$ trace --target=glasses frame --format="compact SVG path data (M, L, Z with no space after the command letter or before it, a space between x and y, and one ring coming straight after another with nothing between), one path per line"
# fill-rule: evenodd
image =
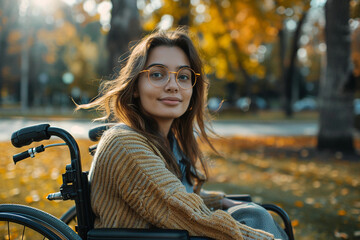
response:
M188 67L183 67L179 69L179 70L175 72L171 71L166 67L161 65L154 65L150 67L150 69L145 69L139 72L142 73L147 72L147 78L149 82L152 86L160 88L161 87L165 87L163 86L167 85L170 80L170 75L171 73L175 74L175 80L177 84L180 88L185 90L190 89L194 87L197 81L197 77L200 76L200 73L197 73L192 69ZM150 70L153 67L161 67L167 70L168 74L168 78L166 82L161 86L158 86L151 82L150 77ZM187 69L192 71L194 73L195 79L194 77L194 82L191 87L187 88L182 87L179 83L178 80L178 75L181 70L184 70L182 69Z

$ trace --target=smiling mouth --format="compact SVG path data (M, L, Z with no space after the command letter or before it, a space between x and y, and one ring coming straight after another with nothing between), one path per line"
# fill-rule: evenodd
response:
M175 98L162 98L164 99L160 99L158 100L167 105L176 105L180 103L181 102L183 102L179 99Z

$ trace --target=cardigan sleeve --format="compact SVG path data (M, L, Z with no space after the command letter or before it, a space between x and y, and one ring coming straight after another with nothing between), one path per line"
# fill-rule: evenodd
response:
M235 220L226 212L219 210L213 212L209 210L200 196L194 193L187 193L185 188L177 177L166 168L166 165L160 154L145 137L132 130L123 131L119 131L115 129L108 131L117 131L117 134L107 134L107 139L100 145L105 146L112 146L111 148L105 147L108 152L103 157L106 157L105 161L112 165L109 176L115 181L117 192L120 196L130 207L134 211L151 224L159 228L178 229L183 229L188 231L191 236L205 236L217 239L273 239L272 235L260 230L256 230L239 223ZM97 157L101 157L102 153Z
M197 173L198 178L194 178L194 192L199 195L200 195L204 202L207 207L213 211L214 210L222 209L222 200L225 196L225 194L221 192L217 191L208 191L201 188L206 180L206 177L199 171L195 170Z
M225 194L221 192L215 191L210 191L202 189L201 189L199 194L200 196L203 200L206 206L211 210L216 210L221 209L223 208L222 204L222 200L225 196Z

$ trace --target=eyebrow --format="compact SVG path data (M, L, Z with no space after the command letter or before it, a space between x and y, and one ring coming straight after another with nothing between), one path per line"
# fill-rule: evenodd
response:
M151 64L144 69L148 69L153 66L162 66L167 68L169 67L165 65L160 63L153 63ZM186 67L191 68L190 66L186 65L181 65L176 68L179 69Z

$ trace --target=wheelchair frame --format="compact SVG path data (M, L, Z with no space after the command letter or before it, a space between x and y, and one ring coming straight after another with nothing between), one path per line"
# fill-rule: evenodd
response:
M210 239L202 237L193 237L189 238L188 232L184 230L154 229L94 229L93 226L94 217L91 209L90 198L90 192L87 173L82 171L80 153L78 145L74 138L65 130L60 128L52 127L48 124L41 124L18 130L12 134L11 142L14 146L19 148L28 145L32 143L50 139L52 136L56 136L63 140L68 147L70 152L71 163L66 166L66 172L62 175L63 183L60 188L60 192L48 194L48 200L75 200L75 206L58 219L40 210L20 205L16 205L10 209L12 205L0 204L0 219L13 219L25 226L30 225L39 231L48 234L53 239L69 239L78 239L73 233L60 233L63 231L73 231L60 220L63 220L67 225L76 215L77 221L76 231L77 231L79 238L92 240L101 239ZM286 212L278 206L271 204L264 204L263 207L278 214L284 223L285 230L290 240L294 239L292 227L290 219ZM36 153L43 152L47 146L42 146L31 148L27 151L14 155L13 158L15 164L20 161L32 156L33 158ZM89 138L93 141L98 141L104 131L114 125L112 124L105 124L94 128L89 131ZM244 201L251 201L250 195L226 195L229 199ZM93 154L97 146L89 147L90 152Z

